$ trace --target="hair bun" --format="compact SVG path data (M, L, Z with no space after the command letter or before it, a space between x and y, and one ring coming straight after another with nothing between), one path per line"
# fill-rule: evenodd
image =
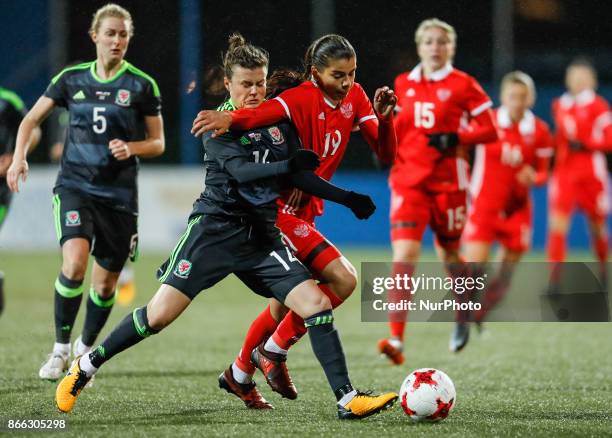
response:
M231 51L239 47L244 46L247 44L246 40L240 33L236 32L236 33L231 34L228 39L228 51Z

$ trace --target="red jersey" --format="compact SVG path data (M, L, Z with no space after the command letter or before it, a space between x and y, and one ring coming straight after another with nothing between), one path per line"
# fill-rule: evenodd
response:
M390 183L395 187L420 187L439 192L467 189L468 179L468 166L465 158L466 154L462 147L456 148L456 153L443 155L428 144L427 134L434 133L458 132L462 126L467 126L468 119L487 111L492 105L491 100L473 77L452 67L450 63L443 68L431 74L430 78L425 78L420 63L409 73L402 73L395 79L395 92L398 97L398 113L395 124L398 141L398 153L390 175Z
M601 97L591 90L586 90L575 96L566 93L553 102L552 111L556 129L555 140L556 150L555 173L571 174L575 176L582 175L587 177L594 176L600 171L597 163L604 161L602 151L608 151L612 149L612 117L608 103ZM570 148L570 142L577 142L583 145L584 149L575 151Z
M520 122L515 123L511 120L508 110L502 106L495 111L495 116L498 128L498 140L492 143L477 146L476 151L470 187L471 197L484 199L489 208L503 209L526 202L528 198L528 187L520 183L517 179L517 174L526 164L537 170L536 184L542 184L546 181L549 158L553 155L551 134L547 124L530 111L526 112Z
M311 81L306 81L300 85L285 91L275 98L264 103L256 109L241 109L232 113L232 127L239 129L250 129L255 126L263 126L288 118L296 128L303 147L315 151L321 159L321 166L314 172L326 180L330 179L338 167L346 150L351 131L360 129L370 145L378 154L392 161L395 155L396 141L391 121L380 121L381 124L389 125L387 138L379 138L379 121L370 101L362 87L357 83L353 84L346 97L337 105L326 99L317 85ZM279 212L293 214L310 222L323 213L323 201L296 189L292 189L278 200Z

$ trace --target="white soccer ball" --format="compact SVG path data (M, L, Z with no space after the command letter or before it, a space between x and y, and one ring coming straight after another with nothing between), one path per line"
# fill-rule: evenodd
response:
M400 388L400 394L401 405L406 415L415 421L440 421L446 418L454 407L456 403L456 391L452 380L443 372L439 370L431 368L423 368L414 371L407 376Z

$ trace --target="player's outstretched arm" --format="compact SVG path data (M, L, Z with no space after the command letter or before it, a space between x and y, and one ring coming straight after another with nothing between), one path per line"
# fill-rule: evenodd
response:
M318 176L313 172L300 172L291 175L290 180L293 186L305 192L317 197L345 206L351 210L358 219L367 219L375 212L376 206L370 197L366 195L346 190L336 186Z
M163 124L163 120L161 116L145 116L146 139L141 141L133 142L126 142L120 139L114 139L109 142L109 149L116 160L125 160L134 155L144 158L151 158L163 154L165 147L165 140Z
M19 192L19 186L18 181L21 176L22 183L26 181L28 172L27 154L31 147L37 143L40 138L40 126L53 109L55 105L53 100L45 96L41 96L30 111L26 114L19 126L12 162L7 172L7 184L12 192Z
M311 171L316 169L320 165L320 160L317 154L311 151L305 150L298 150L292 157L287 160L278 161L269 163L257 163L249 161L247 157L240 155L225 161L224 168L240 183L244 183L260 179L286 174L290 174L305 171Z
M208 131L213 131L213 137L217 137L228 131L230 127L239 130L247 130L270 125L286 119L288 116L282 105L278 100L273 99L262 103L258 108L244 108L230 112L226 111L214 111L210 110L200 111L193 123L191 131L195 136L199 136Z
M304 171L311 171L316 169L320 164L320 159L317 154L312 151L301 149L295 151L289 159L267 163L263 163L250 161L251 159L250 153L231 136L227 136L213 138L212 136L205 137L203 140L204 149L207 155L214 158L222 168L226 170L239 183L244 183L260 179Z

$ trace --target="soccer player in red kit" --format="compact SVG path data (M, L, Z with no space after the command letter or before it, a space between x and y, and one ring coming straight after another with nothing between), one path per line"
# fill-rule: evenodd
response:
M608 241L607 218L610 207L610 196L609 179L604 152L612 150L612 116L608 103L594 91L597 84L596 72L592 65L584 60L578 60L569 65L566 71L566 82L567 92L553 102L552 112L556 130L555 135L555 164L549 188L549 210L548 260L557 266L553 268L549 292L554 293L558 290L559 264L565 260L566 246L566 237L569 227L571 214L577 206L588 216L594 251L597 259L601 264L601 279L604 285L607 281L605 264L608 257Z
M532 226L532 204L529 194L529 188L534 185L542 185L547 181L549 161L553 153L552 138L547 124L530 111L535 102L535 86L531 77L521 71L514 71L504 76L501 83L501 105L495 112L499 138L495 142L477 146L470 187L471 206L463 236L465 261L474 264L477 273L483 273L493 242L497 239L501 245L501 265L494 278L487 285L481 309L473 314L473 319L479 326L487 314L503 297L509 286L515 266L530 246Z
M490 109L492 102L475 79L465 73L454 68L451 63L455 52L456 35L454 27L436 18L423 21L414 35L420 62L412 71L400 74L395 80L395 92L398 97L399 111L395 121L398 140L398 153L390 174L389 183L391 191L391 236L393 252L393 275L411 276L421 251L421 240L426 226L430 225L436 237L436 248L441 259L449 267L450 275L457 275L461 265L459 254L459 242L466 218L466 199L468 180L467 148L474 144L494 141L497 137ZM390 312L390 338L379 340L378 349L395 364L402 364L404 360L402 350L407 311ZM458 315L459 323L451 339L451 350L458 352L467 336L467 324L463 315ZM390 291L389 300L395 302L408 297L404 291ZM469 119L474 122L469 128Z
M395 158L396 140L393 122L393 110L397 101L393 92L387 87L376 89L373 106L360 84L355 82L356 54L349 41L338 35L326 35L313 42L307 51L305 58L306 71L303 83L284 92L254 109L242 109L230 112L201 111L195 121L192 131L197 135L210 130L221 133L230 128L240 130L269 125L288 118L296 128L303 147L319 153L321 164L315 173L328 181L337 169L345 152L351 132L358 129L381 160L390 164ZM347 259L315 228L314 219L323 213L323 201L294 189L278 201L279 211L277 222L287 244L303 264L320 279L319 287L326 294L334 308L347 299L356 287L356 271ZM290 399L297 398L297 392L288 373L285 361L288 349L307 332L301 317L291 311L283 317L283 305L272 299L269 305L252 323L238 357L232 366L234 377L240 383L250 382L256 366L262 371L273 390Z

